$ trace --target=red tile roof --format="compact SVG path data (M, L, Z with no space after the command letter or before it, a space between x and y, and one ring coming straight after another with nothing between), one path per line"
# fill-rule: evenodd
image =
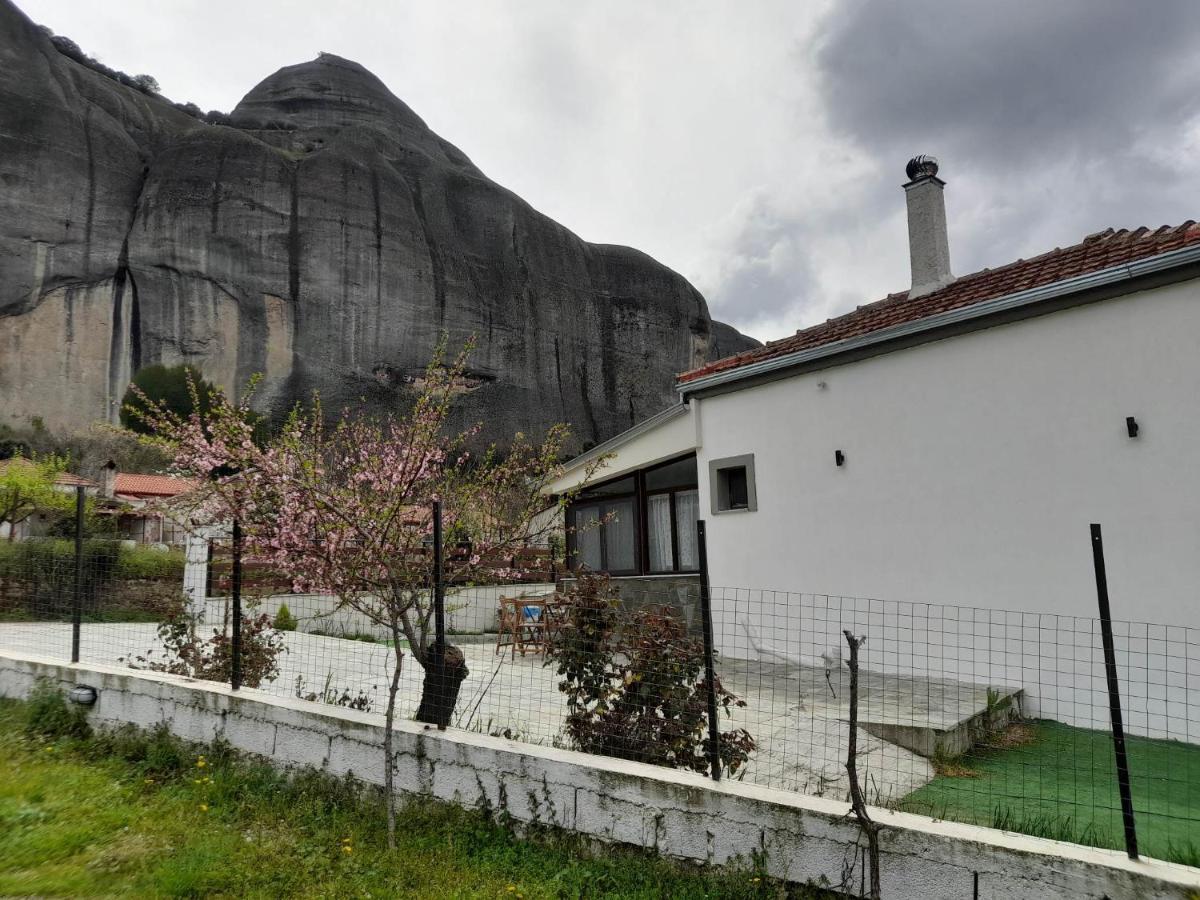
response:
M186 479L168 476L122 473L117 473L115 477L114 494L121 495L172 497L181 494L192 488L193 483Z
M907 292L898 293L787 337L681 374L677 380L684 383L706 376L872 332L1007 295L1200 243L1200 224L1190 220L1177 227L1165 226L1154 231L1144 228L1115 231L1111 229L1088 236L1081 243L1065 248L1060 248L1030 259L960 277L944 288L909 300Z
M55 476L55 483L60 485L71 486L97 487L96 482L87 479L70 473L62 472Z

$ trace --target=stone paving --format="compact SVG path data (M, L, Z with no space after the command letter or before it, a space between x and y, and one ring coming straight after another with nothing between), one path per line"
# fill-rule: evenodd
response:
M724 686L746 701L721 727L746 727L759 745L746 769L734 776L755 784L841 799L849 795L844 769L848 732L848 672L801 665L722 658L718 670ZM560 731L566 708L552 668L544 666L541 655L495 654L493 641L484 636L484 642L455 637L466 656L470 674L463 683L455 726L547 745L565 745ZM262 689L286 697L300 693L365 695L373 712L383 713L394 654L387 645L289 631L278 677ZM906 677L863 671L861 679L860 719L941 728L974 714L987 705L987 686L943 679ZM859 768L870 803L894 801L928 782L934 774L928 759L859 730ZM120 664L158 645L154 624L85 624L81 636L81 661ZM62 659L70 653L70 625L63 623L0 623L0 649ZM419 699L422 670L407 654L401 668L400 716L413 716Z

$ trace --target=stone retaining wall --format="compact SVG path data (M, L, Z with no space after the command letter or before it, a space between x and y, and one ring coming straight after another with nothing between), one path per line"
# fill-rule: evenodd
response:
M859 835L844 803L731 782L715 783L699 775L526 744L462 731L438 732L405 720L396 724L396 781L402 793L504 811L517 822L551 824L598 840L652 848L665 855L702 863L722 864L762 854L769 874L796 881L840 881ZM90 718L99 728L127 723L148 728L163 722L182 739L206 743L219 736L243 752L260 755L283 767L310 767L376 784L382 782L382 717L215 684L159 674L88 664L71 665L0 653L0 695L24 697L43 676L68 687L81 682L99 690ZM1132 862L1122 854L881 810L874 812L883 825L882 887L888 900L959 900L972 897L1047 900L1062 898L1186 898L1200 891L1200 870L1153 861Z

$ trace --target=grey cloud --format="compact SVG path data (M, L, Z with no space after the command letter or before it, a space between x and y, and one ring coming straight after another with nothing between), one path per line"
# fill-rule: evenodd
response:
M812 40L796 56L798 77L816 79L827 138L866 156L873 163L838 207L756 210L727 245L723 276L711 292L714 309L745 328L760 319L812 322L907 286L907 271L893 268L862 278L829 256L838 231L861 241L863 257L882 244L902 250L905 234L893 215L903 210L903 164L913 153L935 153L943 161L955 272L962 274L1079 241L1086 233L1106 227L1171 224L1198 216L1200 110L1200 5L1186 0L1144 4L1074 0L1050 3L879 1L835 5ZM772 247L789 247L786 265L768 263Z
M898 3L883 1L839 6L819 45L817 60L831 123L858 140L916 147L931 139L992 168L1024 168L1052 153L1076 159L1123 152L1150 131L1166 134L1200 110L1198 35L1200 31L1200 4L1185 0L1141 4L1115 0L1059 0L1049 3L939 2L920 0Z

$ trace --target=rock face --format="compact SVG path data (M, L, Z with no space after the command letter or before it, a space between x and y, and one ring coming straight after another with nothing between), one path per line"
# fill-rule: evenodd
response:
M364 397L379 408L402 407L443 330L453 347L476 335L471 376L459 404L463 421L484 420L495 436L572 422L578 444L600 441L671 403L674 373L757 343L710 319L703 297L680 276L629 247L588 244L490 180L363 67L333 55L280 70L253 89L232 113L229 126L209 125L63 57L18 10L0 2L0 421L43 420L50 428L74 428L95 420L113 420L131 374L148 363L194 363L214 382L233 389L262 372L259 405L277 411L318 389L329 409Z

